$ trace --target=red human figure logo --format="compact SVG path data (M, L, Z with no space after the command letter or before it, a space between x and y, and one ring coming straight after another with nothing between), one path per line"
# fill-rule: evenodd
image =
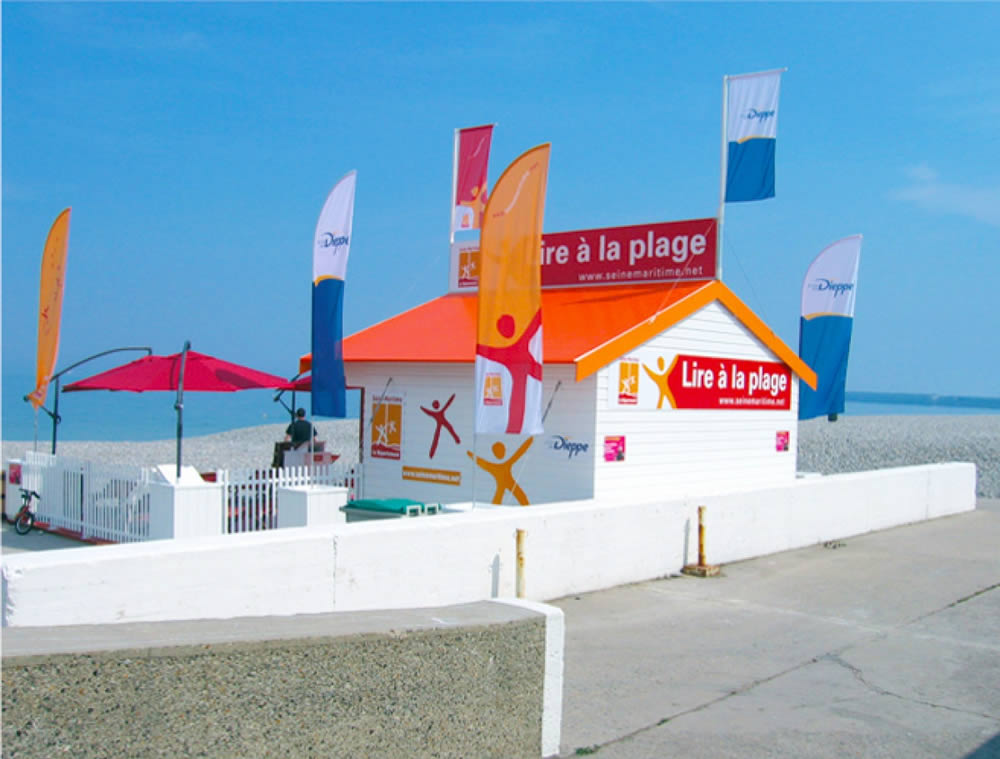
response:
M530 342L541 329L541 310L538 308L525 329L514 343L504 346L477 344L477 355L501 364L511 373L512 386L506 433L520 433L523 425L526 401L527 381L529 377L542 381L542 366L530 352L529 347ZM497 332L505 338L511 338L515 333L516 326L514 317L509 314L503 314L496 322Z
M446 428L453 438L456 444L460 444L461 441L450 422L445 417L445 413L455 398L454 392L442 408L438 399L432 402L432 409L420 406L421 411L422 411L436 421L436 425L429 454L429 458L433 459L436 452L440 437L442 427Z

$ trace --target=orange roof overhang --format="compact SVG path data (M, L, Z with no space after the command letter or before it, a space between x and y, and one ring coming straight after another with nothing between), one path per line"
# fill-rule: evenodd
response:
M579 382L712 302L718 301L811 388L816 388L816 373L722 282L714 281L549 289L542 290L543 350L545 364L575 364ZM344 338L343 348L344 362L401 362L470 363L474 361L477 314L477 293L447 294ZM299 371L306 372L312 366L310 353L300 358Z

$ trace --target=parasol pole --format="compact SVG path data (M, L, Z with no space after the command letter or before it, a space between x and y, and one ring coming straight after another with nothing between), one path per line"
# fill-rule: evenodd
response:
M117 352L139 350L145 351L148 356L152 354L152 348L147 346L131 346L115 348L103 351L83 359L65 368L53 375L50 379L54 384L54 397L53 410L49 411L44 405L39 408L46 412L52 420L51 453L56 454L57 431L58 425L62 421L59 412L59 397L61 376L90 361ZM35 430L35 446L33 450L37 450L37 411L36 409ZM29 401L29 396L25 395L22 400Z
M56 453L57 437L57 430L60 419L59 412L60 375L54 376L54 394L52 420L52 430L51 451L53 455Z
M178 379L177 398L175 404L175 409L177 413L176 467L176 476L179 484L181 474L182 448L183 420L183 386L185 367L187 355L190 348L190 341L186 339L182 352Z

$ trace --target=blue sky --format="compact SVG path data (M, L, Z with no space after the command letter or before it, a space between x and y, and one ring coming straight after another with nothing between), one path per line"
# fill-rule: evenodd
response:
M776 199L726 206L724 281L791 346L797 346L799 293L806 268L823 246L852 233L865 235L847 389L1000 396L1000 354L995 289L1000 279L999 4L693 4L380 4L266 3L31 4L2 3L3 374L33 371L40 257L48 227L65 206L73 207L59 368L110 347L139 344L172 354L189 338L194 349L284 375L295 374L298 356L309 349L312 238L319 210L333 183L351 168L359 172L353 235L347 278L344 330L355 331L446 292L453 129L496 121L489 181L521 152L543 141L552 143L545 227L550 232L714 216L718 207L722 76L785 66L777 144Z

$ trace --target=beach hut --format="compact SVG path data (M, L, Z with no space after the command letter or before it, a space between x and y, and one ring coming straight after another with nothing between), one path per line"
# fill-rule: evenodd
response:
M798 379L814 386L816 374L720 280L610 283L598 285L545 287L542 292L545 432L541 436L474 435L474 359L477 307L475 290L456 286L458 275L453 253L451 292L345 338L343 346L347 386L361 388L361 433L365 498L405 497L427 502L527 505L592 498L631 503L787 485L796 475Z

